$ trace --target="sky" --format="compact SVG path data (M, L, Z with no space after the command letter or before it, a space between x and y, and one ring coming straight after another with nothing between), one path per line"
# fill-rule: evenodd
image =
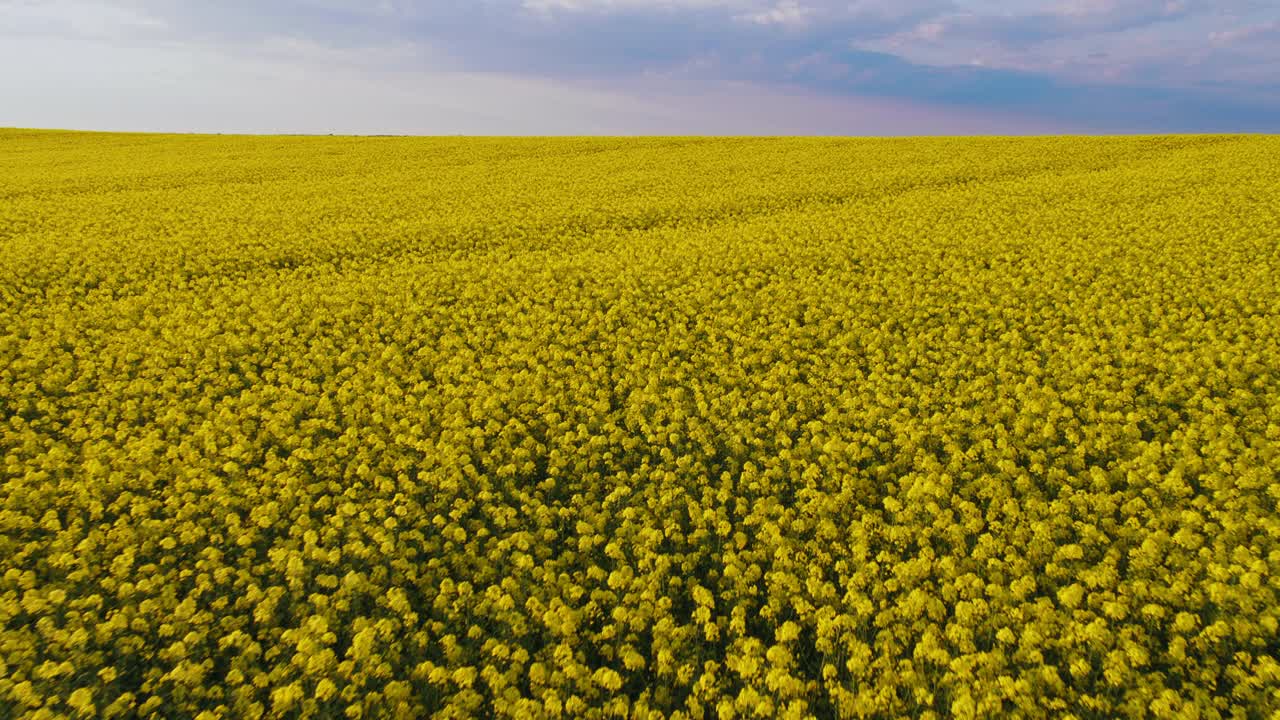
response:
M925 135L1280 131L1280 0L328 0L0 0L0 126L198 132L520 135L635 134L723 135Z

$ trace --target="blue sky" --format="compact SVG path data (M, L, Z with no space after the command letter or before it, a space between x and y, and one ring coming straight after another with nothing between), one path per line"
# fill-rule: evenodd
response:
M225 0L216 3L169 0L0 0L0 126L231 132L491 134L839 134L859 135L1098 132L1280 132L1280 0L515 0Z

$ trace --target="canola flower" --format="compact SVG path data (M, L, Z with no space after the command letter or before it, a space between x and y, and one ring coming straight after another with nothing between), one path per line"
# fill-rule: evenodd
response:
M0 130L0 707L8 717L972 718L977 717L1255 718L1280 712L1280 140L1249 136L991 139L467 139L150 136Z

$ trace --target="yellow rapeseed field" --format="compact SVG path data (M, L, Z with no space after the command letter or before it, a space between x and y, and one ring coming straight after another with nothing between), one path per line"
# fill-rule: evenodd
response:
M520 139L162 136L5 130L0 143L0 716L155 718L775 718L1265 718L1280 708L1280 138L1237 136L1007 139Z

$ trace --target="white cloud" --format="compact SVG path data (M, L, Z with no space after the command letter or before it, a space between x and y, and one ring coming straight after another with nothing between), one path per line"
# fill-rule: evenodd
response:
M1029 108L1013 96L1029 87L1050 118L1081 105L1076 94L1054 106L1052 78L1090 84L1145 82L1148 89L1251 83L1274 86L1280 43L1268 42L1280 16L1260 14L1245 0L1219 0L1233 11L1202 13L1209 0L473 0L225 0L209 4L175 0L0 0L0 124L145 129L444 133L671 132L941 132L974 119L972 107ZM1016 132L1022 121L996 110L979 115L988 128ZM894 97L947 99L894 106L856 95L860 89ZM697 85L699 92L675 93L643 84L646 78ZM779 90L782 83L797 83L829 95L828 102ZM991 70L955 72L928 66L965 66L974 61ZM1009 69L1024 71L1031 80L1007 82ZM1254 95L1275 105L1274 88ZM720 93L724 108L705 100Z
M1017 2L980 4L970 0L954 11L937 14L885 37L859 40L856 48L889 53L915 63L936 66L959 65L977 58L990 68L1036 74L1070 82L1110 84L1140 84L1169 90L1216 83L1225 86L1258 75L1258 68L1280 60L1280 43L1260 42L1280 21L1256 21L1280 10L1267 10L1265 4L1239 0L1062 0L1052 3ZM1234 59L1212 53L1215 47L1251 46L1249 57L1240 52ZM1233 27L1209 31L1228 17L1238 20ZM1256 22L1243 24L1238 19L1252 17Z
M0 95L7 99L0 113L0 126L160 131L348 133L370 134L553 133L564 127L588 134L618 127L633 117L638 124L663 118L665 111L618 94L562 86L550 81L494 74L427 71L389 71L368 63L343 63L344 53L287 38L269 39L252 52L231 57L213 48L198 46L124 48L102 41L33 39L10 40L0 47L0 67L41 66L40 74L0 71Z
M802 5L796 0L782 0L776 5L767 9L739 15L738 18L760 25L777 25L795 27L803 26L807 23L813 13L812 9Z
M1225 46L1234 45L1263 38L1272 35L1280 35L1280 20L1237 27L1227 30L1211 32L1208 37L1213 45Z
M685 10L715 8L736 8L747 7L757 4L751 0L522 0L521 4L525 9L542 12L557 11L617 11L621 10L634 11L641 10Z
M159 32L168 29L168 23L162 18L133 5L102 0L0 0L0 35L68 35L80 37L114 38L142 32Z
M40 74L0 70L0 126L142 131L201 132L404 134L815 134L873 135L1048 132L1063 126L974 110L958 111L903 101L826 97L811 93L743 84L687 83L672 77L588 86L506 74L387 69L372 59L356 63L355 55L284 36L262 42L231 57L216 47L195 45L131 48L100 40L33 38L15 38L0 45L0 68L40 66Z

